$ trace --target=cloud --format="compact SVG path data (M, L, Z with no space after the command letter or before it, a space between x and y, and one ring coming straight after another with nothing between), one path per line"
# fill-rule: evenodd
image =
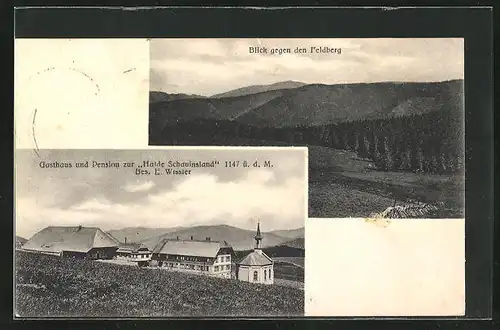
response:
M142 192L147 191L154 187L156 185L151 181L145 181L147 182L139 183L130 183L123 187L124 190L128 192Z
M16 198L15 211L16 233L27 238L48 225L80 225L100 227L105 230L134 226L165 227L225 224L253 230L255 224L248 220L258 216L268 230L303 227L307 213L307 162L304 148L283 148L278 151L273 148L226 148L215 150L192 149L183 150L39 150L40 157L30 150L16 150ZM236 159L261 162L270 161L274 167L252 168L227 168L221 167L196 169L190 176L136 176L132 168L58 168L42 169L39 165L40 161L63 162L73 160L88 160L124 162L134 161L138 164L145 160L195 160L208 161L215 159Z
M259 217L268 230L297 228L303 226L306 215L306 181L298 177L290 177L278 185L270 184L274 178L274 173L268 170L255 169L249 171L246 175L234 181L221 181L214 175L208 173L194 174L179 182L171 188L152 192L140 203L116 203L103 196L93 197L64 209L46 203L42 203L34 196L18 198L16 208L17 232L29 237L41 228L51 225L71 225L98 226L105 230L132 226L167 227L201 225L226 224L244 228L250 224L249 219ZM153 186L153 182L147 181L141 184L129 185L129 191L142 191Z
M173 93L199 94L208 96L244 86L275 83L279 81L298 80L307 83L322 83L326 84L385 81L439 81L451 79L463 78L464 56L463 38L405 38L339 39L156 39L151 42L151 89ZM251 54L248 48L256 46L271 48L290 48L292 53L280 55L262 54ZM314 47L342 48L341 55L318 53L297 54L292 51L297 47L309 50Z

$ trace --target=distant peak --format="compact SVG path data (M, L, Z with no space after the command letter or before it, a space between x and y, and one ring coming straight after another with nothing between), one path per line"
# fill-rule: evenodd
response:
M290 80L286 81L278 82L268 84L256 85L250 85L242 87L222 93L218 94L212 95L213 98L221 98L242 96L246 95L255 94L277 90L284 89L291 89L301 87L308 84L297 81Z

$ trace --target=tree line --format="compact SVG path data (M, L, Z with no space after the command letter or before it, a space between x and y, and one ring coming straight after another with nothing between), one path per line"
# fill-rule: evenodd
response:
M388 171L407 171L429 173L460 173L464 171L465 164L464 153L464 130L463 119L460 112L453 108L428 113L379 119L362 120L314 126L277 127L253 126L226 120L211 120L203 119L166 127L160 134L150 137L150 144L197 145L273 145L273 140L278 145L318 145L336 149L354 151L360 158L372 160L378 169Z
M373 120L364 120L305 128L300 128L293 133L293 139L301 140L309 144L321 145L337 149L348 150L356 152L358 157L372 160L378 169L389 171L407 171L429 173L459 173L464 171L465 164L464 153L464 131L462 119L451 111L443 111L424 114Z

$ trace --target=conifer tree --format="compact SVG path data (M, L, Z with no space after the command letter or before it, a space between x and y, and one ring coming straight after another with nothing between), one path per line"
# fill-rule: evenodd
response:
M360 148L358 152L359 157L363 158L367 158L369 157L370 143L366 135L366 134L363 133L362 142L360 145Z
M377 135L373 132L372 131L370 144L369 151L370 156L374 161L376 160L378 145L378 139Z
M415 165L414 170L418 171L419 172L423 172L424 168L424 155L421 146L417 146L417 149L415 159Z
M411 152L409 148L407 148L402 152L400 153L401 161L400 166L399 168L404 171L407 171L412 169L411 158Z
M448 165L447 154L445 151L445 148L442 146L441 145L439 156L439 171L442 173L447 173L449 169L448 168L447 163Z
M353 150L355 151L359 151L360 147L360 143L359 138L360 140L360 135L357 131L354 135L354 146Z
M384 136L383 145L383 156L382 154L383 159L383 163L385 170L389 171L394 169L394 162L393 155L388 142L388 138Z

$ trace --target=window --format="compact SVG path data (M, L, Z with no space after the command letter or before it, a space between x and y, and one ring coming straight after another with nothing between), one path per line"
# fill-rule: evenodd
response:
M219 266L215 266L214 272L215 270L216 272L219 270Z
M230 265L226 265L226 270L230 270Z
M267 280L267 270L264 270L264 280Z
M269 269L269 278L270 280L272 276L271 275L271 271L273 270Z
M226 262L230 262L230 256L226 256Z
M258 272L256 271L254 271L253 275L253 279L254 281L258 281Z

